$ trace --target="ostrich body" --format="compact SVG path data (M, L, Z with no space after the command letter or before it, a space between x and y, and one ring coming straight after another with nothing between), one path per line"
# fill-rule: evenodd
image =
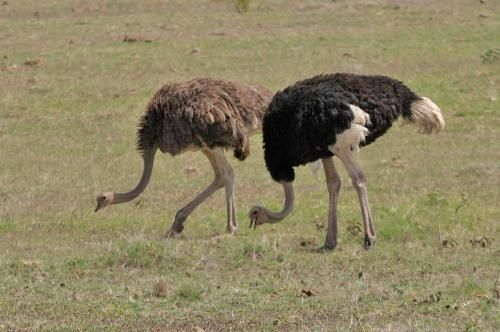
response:
M272 96L271 92L265 89L231 81L212 79L194 79L189 81L165 85L152 97L139 123L137 134L137 149L143 158L144 166L142 176L136 187L125 193L104 192L98 195L96 211L109 205L131 201L142 193L149 182L157 149L173 156L189 151L200 151L206 155L214 171L214 181L189 203L177 212L173 224L164 236L169 237L182 232L185 219L205 200L218 189L225 188L227 211L227 231L233 233L237 228L237 224L234 197L234 173L224 154L224 149L233 149L235 158L243 160L250 154L249 136L261 128L262 118Z
M263 120L264 155L267 168L273 179L283 185L285 193L285 207L279 212L273 212L259 206L253 207L250 211L250 225L256 226L265 223L274 223L283 219L293 211L294 196L292 183L295 177L293 167L320 160L323 165L329 197L328 229L324 249L334 249L337 243L337 204L341 184L332 157L337 156L345 166L359 198L364 226L364 242L366 249L374 244L376 237L368 202L366 178L354 158L354 154L362 147L373 142L390 128L395 120L401 116L406 120L415 124L425 133L438 132L444 128L444 120L440 108L426 97L419 97L401 82L385 76L370 76L339 73L327 75L321 75L298 82L275 95Z

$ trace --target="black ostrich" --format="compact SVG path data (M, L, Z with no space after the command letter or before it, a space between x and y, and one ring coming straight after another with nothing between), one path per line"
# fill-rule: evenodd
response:
M340 159L346 168L359 197L365 234L364 244L367 249L374 244L376 238L368 203L366 178L356 163L354 157L360 146L368 145L385 133L400 115L406 120L415 124L425 133L438 132L444 128L444 120L440 108L426 97L419 97L401 82L391 78L382 76L370 76L339 73L327 75L321 75L298 82L275 95L263 120L264 155L267 168L273 179L283 185L285 193L285 207L279 212L273 212L259 206L253 207L250 211L250 226L255 226L265 223L275 223L283 219L292 212L294 200L292 183L295 177L293 167L321 159L324 169L329 196L329 206L328 229L324 249L334 249L337 242L337 203L341 183L332 159L334 155Z

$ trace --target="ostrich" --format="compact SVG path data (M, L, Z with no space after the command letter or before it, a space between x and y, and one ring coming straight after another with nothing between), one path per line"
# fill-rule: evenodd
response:
M103 192L98 195L96 211L110 205L131 201L140 195L146 187L152 174L153 163L157 149L173 156L189 151L201 151L208 159L215 175L212 183L189 203L177 212L173 223L164 236L168 238L182 232L184 221L198 206L217 190L224 187L227 211L227 231L232 234L236 231L237 225L234 196L234 173L224 154L224 149L233 149L235 158L243 161L250 153L249 135L261 129L263 115L272 97L272 93L266 89L232 81L213 79L194 79L190 81L165 85L152 97L138 125L137 138L137 150L142 156L144 165L141 179L134 189L125 193Z
M398 117L402 116L404 120L414 123L424 133L440 132L445 124L440 108L426 97L419 97L401 82L385 76L371 76L337 73L338 74L320 75L299 82L274 95L263 121L264 156L267 168L274 180L282 184L285 194L284 208L279 212L270 211L260 206L253 207L250 211L250 227L268 223L275 223L283 219L293 211L294 193L292 185L295 175L293 167L321 160L324 170L329 197L328 229L323 249L333 250L337 243L337 204L341 184L332 157L337 156L346 168L359 199L362 214L364 230L364 245L367 249L374 245L376 237L368 202L366 178L353 157L360 147L370 144L387 131Z

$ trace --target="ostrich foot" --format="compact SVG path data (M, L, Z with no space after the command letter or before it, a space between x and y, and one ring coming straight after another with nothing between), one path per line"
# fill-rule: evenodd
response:
M236 232L238 228L238 226L232 224L228 224L227 229L227 233L230 235L234 235Z
M324 242L326 243L321 247L318 250L318 252L324 253L328 251L333 251L336 247L337 244L335 242L333 243L328 243Z
M376 239L375 237L372 237L367 234L366 233L364 240L364 248L367 250L371 248L375 245Z

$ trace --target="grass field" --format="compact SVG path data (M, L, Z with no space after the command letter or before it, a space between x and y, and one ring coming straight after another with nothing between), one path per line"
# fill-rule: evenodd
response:
M500 330L500 99L500 1L336 0L267 0L241 1L239 8L230 0L61 1L8 0L0 2L0 331L496 331ZM136 123L153 92L164 83L204 76L240 80L277 90L312 75L339 71L386 75L399 78L420 95L431 97L443 110L447 125L443 133L432 136L419 135L412 126L397 126L358 155L369 182L369 196L379 241L371 251L362 249L361 217L357 197L340 165L343 184L339 209L340 242L335 252L317 253L325 238L328 198L322 172L316 178L304 167L298 169L295 185L297 200L294 214L279 224L248 229L247 210L256 203L277 209L282 203L282 189L269 176L263 163L260 134L252 137L252 154L243 164L231 158L236 172L239 231L235 236L225 236L226 214L223 191L218 192L188 218L182 237L167 241L162 238L178 209L209 183L212 173L204 155L192 152L175 158L158 154L150 185L138 200L94 213L95 195L102 190L126 191L138 182L143 164L134 148Z

